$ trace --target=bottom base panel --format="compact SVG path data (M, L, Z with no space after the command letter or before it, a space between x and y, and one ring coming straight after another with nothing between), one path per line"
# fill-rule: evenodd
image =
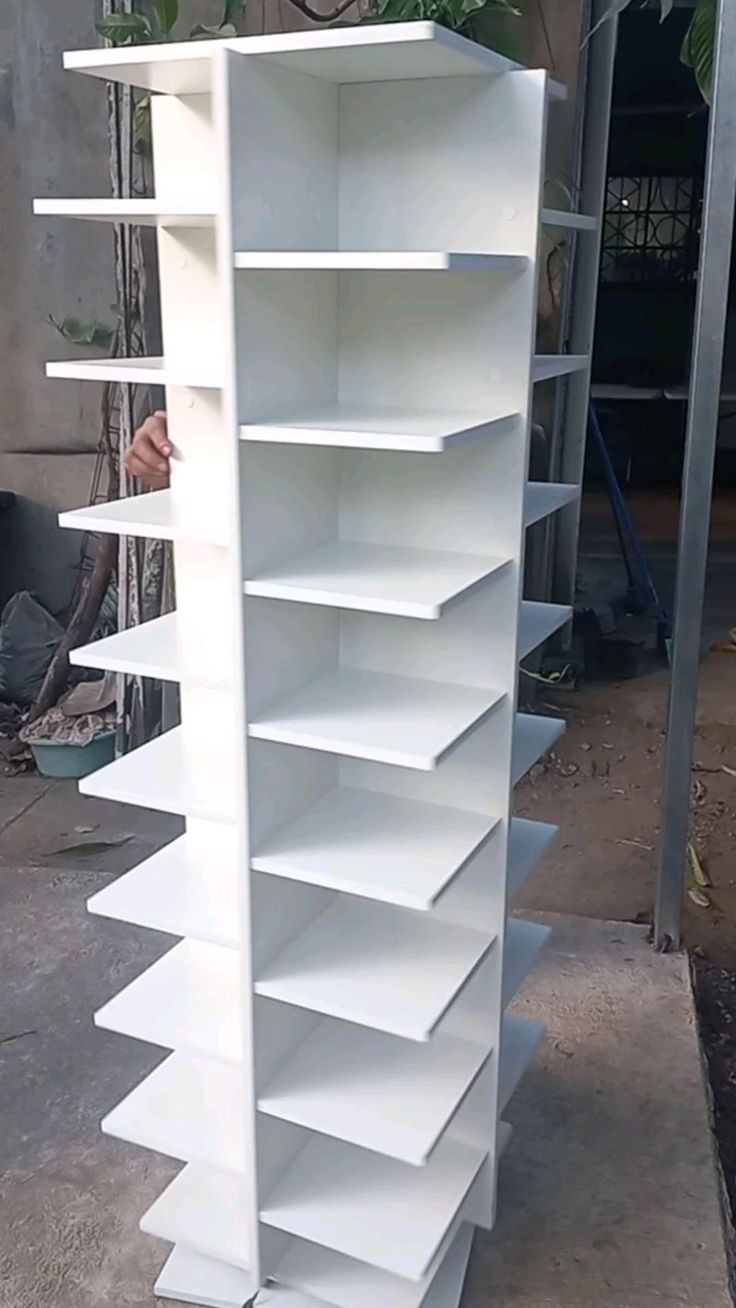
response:
M336 1308L335 1303L313 1297L270 1280L260 1292L248 1273L229 1265L202 1256L181 1246L176 1246L170 1255L155 1286L156 1296L195 1305L199 1308L245 1308L255 1296L255 1308L263 1301L263 1308L325 1308ZM420 1308L459 1308L473 1236L473 1227L466 1223L460 1230L441 1265Z

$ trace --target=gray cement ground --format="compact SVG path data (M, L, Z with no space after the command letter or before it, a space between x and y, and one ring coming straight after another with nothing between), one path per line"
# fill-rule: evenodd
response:
M548 1037L505 1116L516 1127L502 1171L498 1222L492 1235L477 1241L463 1308L715 1308L730 1305L717 1189L686 959L656 954L647 943L644 927L584 918L527 914L553 926L552 942L514 1007L520 1014L544 1019Z
M553 946L518 1002L519 1011L544 1018L550 1037L507 1114L517 1129L503 1167L500 1215L494 1235L478 1240L463 1304L467 1308L718 1308L729 1305L716 1186L685 961L653 954L638 926L553 917ZM0 782L0 996L0 1105L0 1305L4 1308L153 1308L152 1282L165 1254L165 1247L138 1232L138 1218L177 1169L174 1163L100 1135L98 1118L161 1057L152 1048L94 1029L90 1014L166 948L169 939L85 915L85 898L177 830L172 820L78 797L73 785L19 778ZM67 846L99 841L123 843L94 847L84 856Z

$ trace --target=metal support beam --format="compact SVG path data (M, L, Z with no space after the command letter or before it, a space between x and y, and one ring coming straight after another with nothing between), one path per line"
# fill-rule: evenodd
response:
M655 918L655 943L658 949L678 948L680 943L690 809L691 772L698 684L703 605L729 284L729 269L732 256L736 194L736 4L731 0L720 0L713 102L710 114L704 209L683 472L673 639L673 660L670 684Z
M570 353L592 355L598 291L600 256L604 217L613 79L619 20L614 16L603 23L589 40L585 50L586 61L580 166L580 185L579 207L582 212L601 217L597 234L587 234L576 242L572 292L568 312L567 346ZM589 368L571 376L566 383L566 399L563 412L561 445L554 477L565 482L582 484L586 442L590 381ZM570 605L574 604L579 534L580 500L557 514L552 594L556 601ZM589 31L592 31L610 8L610 0L591 0Z

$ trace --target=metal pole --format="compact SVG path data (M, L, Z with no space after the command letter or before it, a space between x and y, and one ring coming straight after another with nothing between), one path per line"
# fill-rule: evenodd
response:
M604 23L589 40L584 55L586 62L584 112L580 169L580 211L599 217L599 230L579 237L576 242L572 297L569 309L569 353L592 355L598 292L600 254L603 231L612 94L619 19L614 16ZM561 446L555 478L565 482L582 485L586 442L590 385L590 364L587 369L574 374L567 380ZM554 600L570 605L574 604L580 516L580 500L557 514L552 591ZM592 0L590 7L590 31L610 7L610 0Z
M582 0L580 11L580 43L574 113L571 176L574 207L583 211L580 200L583 189L583 152L588 105L592 93L588 73L590 49L589 35L593 27L592 10L594 0ZM555 554L557 535L557 515L553 514L544 519L527 538L527 572L531 597L549 601L553 595ZM574 283L580 245L579 234L571 230L567 243L567 265L561 293L555 349L561 353L566 349L570 335ZM546 481L560 481L561 452L567 399L567 377L555 379L552 419L549 425L549 444L547 454ZM583 241L594 239L590 232L583 234Z
M720 0L713 99L710 115L703 223L683 473L683 491L679 533L672 671L670 682L655 920L655 942L657 949L679 948L689 827L691 774L697 696L703 605L727 307L736 195L736 3L732 0Z

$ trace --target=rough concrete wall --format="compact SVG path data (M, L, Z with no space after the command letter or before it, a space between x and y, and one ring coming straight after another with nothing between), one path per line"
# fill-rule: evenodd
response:
M69 355L70 347L47 321L50 314L61 320L67 315L110 320L113 297L109 230L96 224L65 224L30 216L33 197L108 194L103 88L92 81L62 73L61 51L93 42L94 0L67 0L49 5L48 0L1 0L0 21L0 254L0 488L17 492L17 508L0 523L0 600L19 586L37 591L44 603L56 611L68 601L79 556L79 538L57 528L56 511L85 502L92 468L99 400L97 388L45 380L44 360ZM69 453L70 448L89 452Z
M98 45L94 24L100 6L93 0L0 0L0 279L0 489L15 491L19 501L11 514L0 517L0 604L19 587L34 590L48 607L57 612L68 604L80 555L80 536L57 527L57 511L87 503L98 432L101 388L90 384L45 379L45 360L79 355L47 321L71 316L114 322L113 233L108 225L31 217L33 197L109 196L106 94L102 81L62 71L62 51ZM221 0L190 0L182 6L182 36L194 21L213 22L223 14Z

